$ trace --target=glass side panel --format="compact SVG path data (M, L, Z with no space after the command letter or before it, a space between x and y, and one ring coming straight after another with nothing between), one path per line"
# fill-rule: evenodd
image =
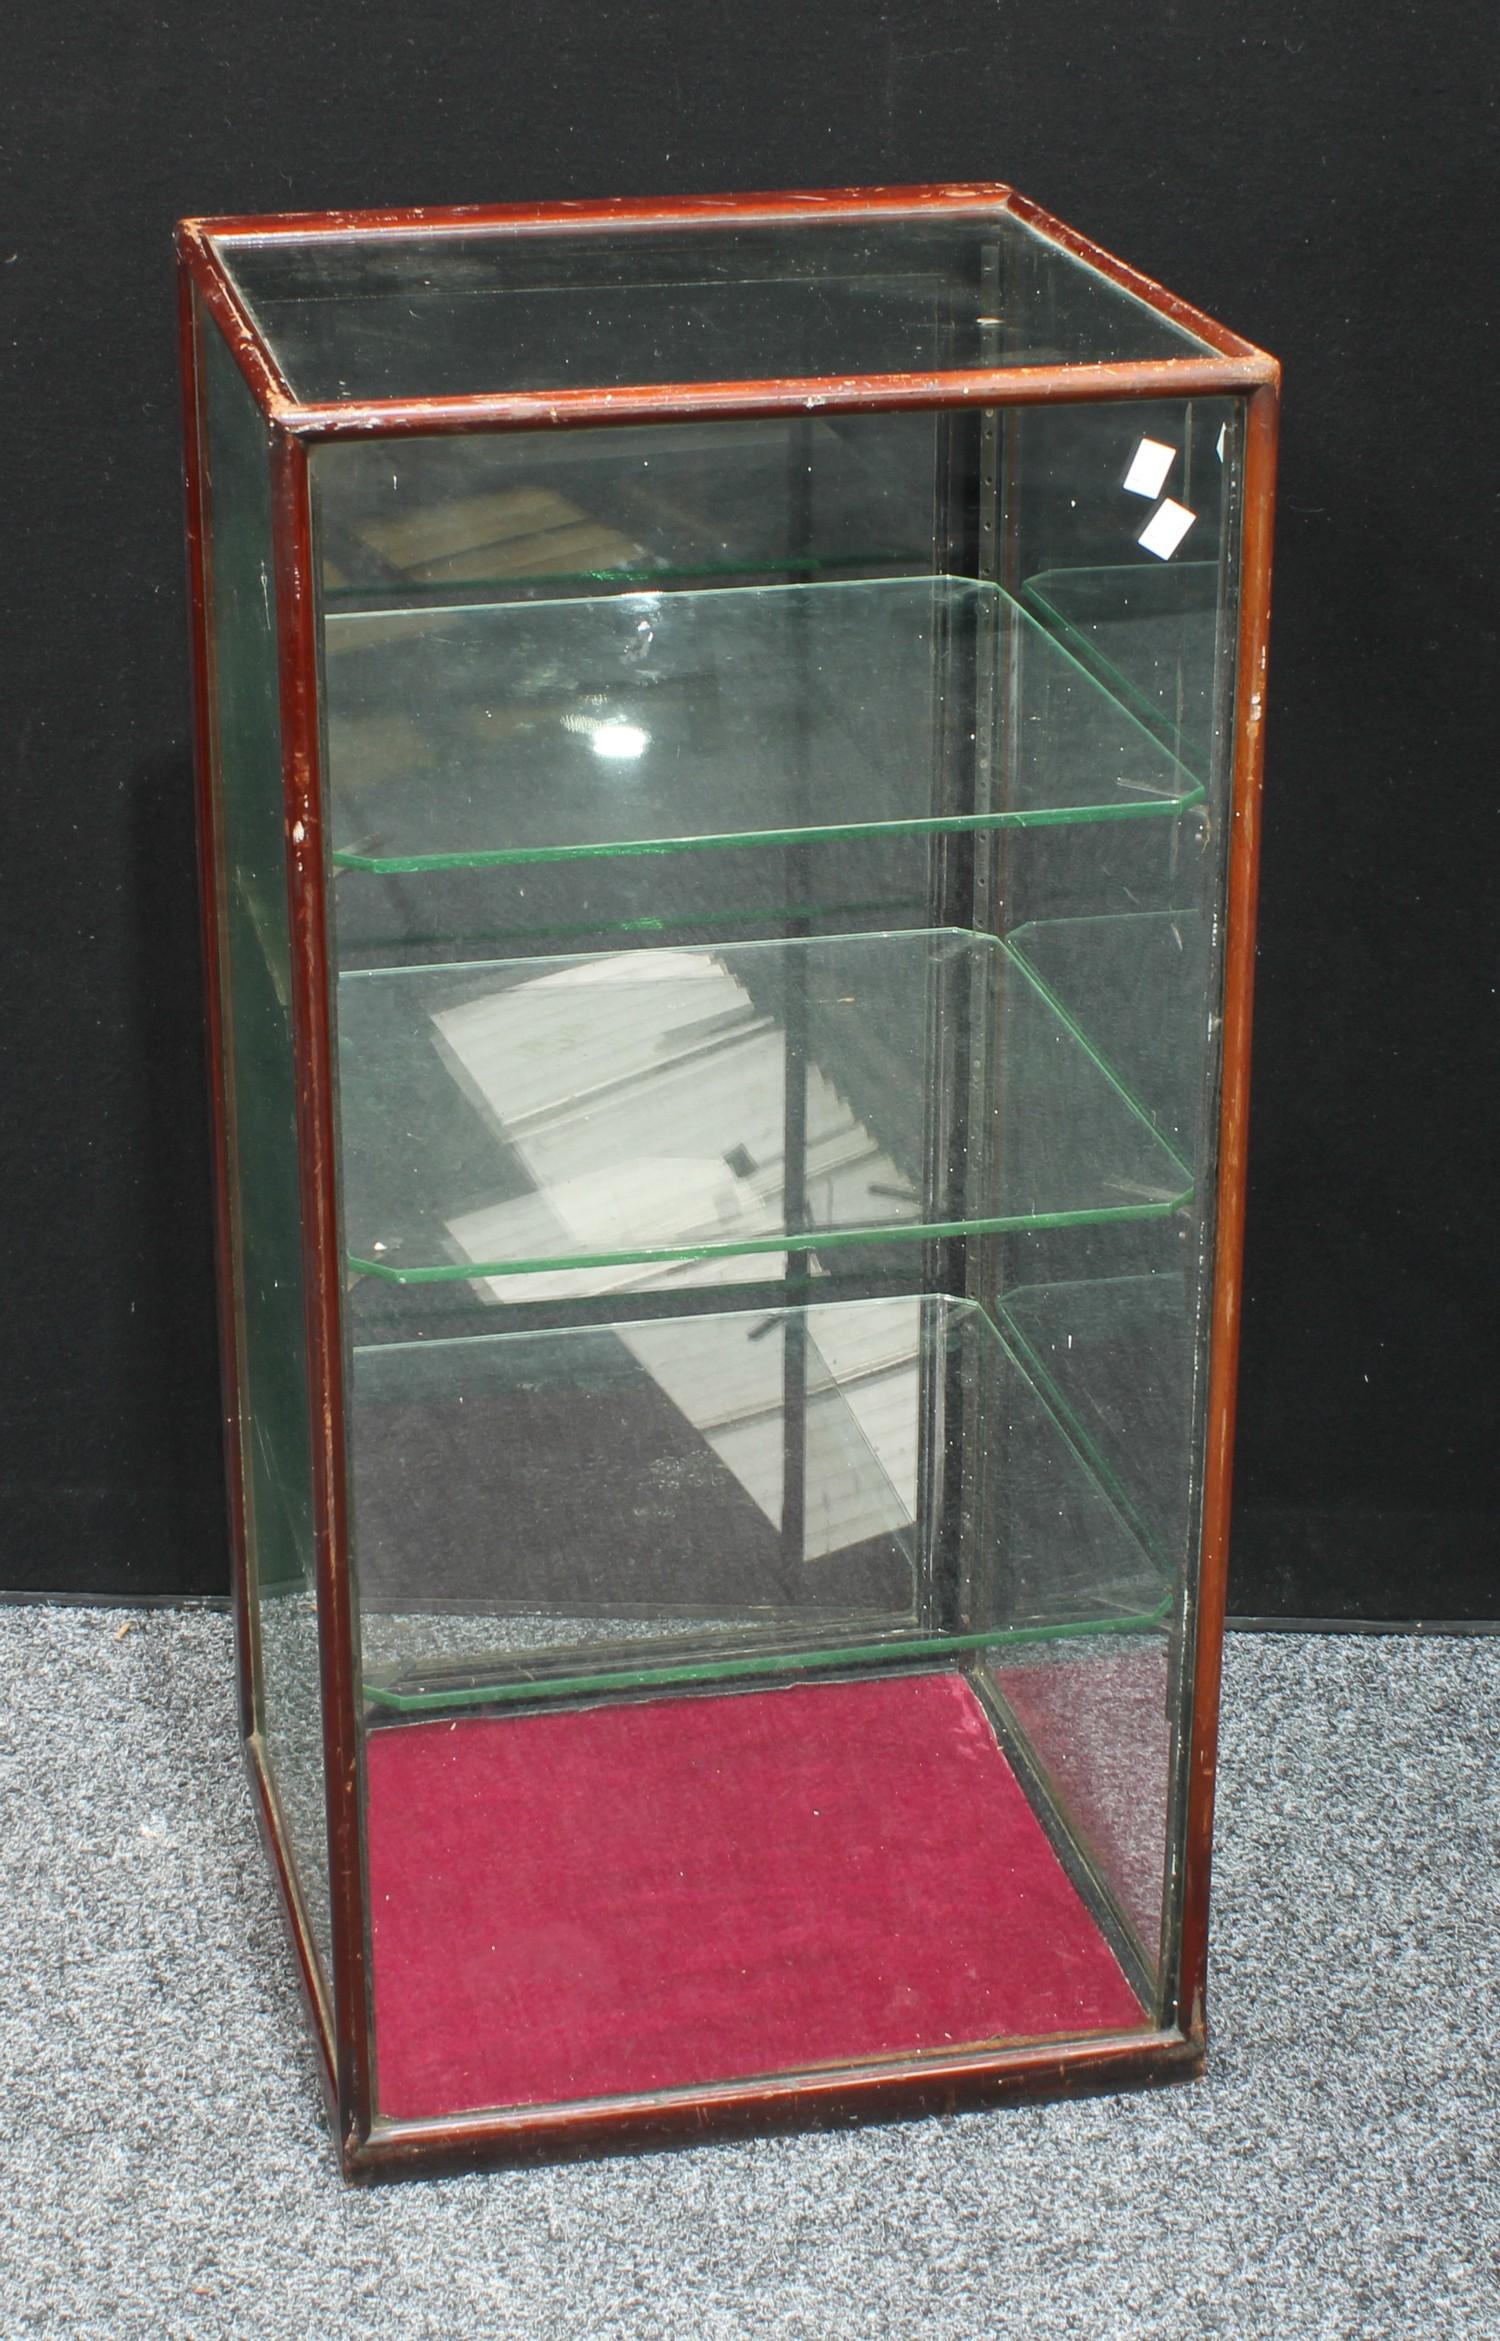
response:
M1228 564L1235 553L1241 415L1234 399L1113 403L1088 410L1029 410L1011 429L1018 480L1013 509L1015 571L1022 600L1085 667L1199 778L1209 783L1225 753L1226 687L1233 674L1233 608Z
M269 461L266 428L216 329L200 318L204 422L212 532L211 594L214 766L222 864L219 876L240 1379L238 1460L244 1499L261 1747L314 1945L325 1966L329 1957L329 1903L311 1493L310 1412L301 1253L301 1214L290 992L290 942L284 834Z
M528 1301L578 1289L556 1275L584 1266L621 1273L593 1281L596 1292L640 1285L640 1266L749 1255L764 1274L789 1250L821 1252L936 1234L1166 1213L1184 1196L1191 1178L1103 1062L997 939L959 932L913 933L486 964L358 971L341 978L339 1008L347 1240L356 1272L402 1282L486 1276L504 1280L494 1297Z
M1068 650L995 588L960 579L920 577L330 615L326 626L328 751L338 867L386 874L705 847L946 831L1171 813L1201 796L1201 783ZM993 745L963 726L964 784L956 786L944 685L980 660L1012 668L1020 751L1003 801L985 790Z
M1212 747L1220 574L1214 561L1192 558L1167 562L1137 559L1128 565L1042 571L1026 580L1026 598L1119 699L1156 727L1192 772L1206 776Z
M1042 1637L1138 1632L1162 1611L1171 1583L1091 1470L1072 1425L983 1312L966 1303L916 1296L785 1310L721 1313L355 1350L356 1462L365 1692L381 1709L417 1713L443 1705L515 1705L1021 1647ZM978 1405L983 1436L1003 1458L982 1503L947 1510L935 1455L959 1456L963 1405ZM558 1485L554 1456L561 1435L587 1449L606 1480ZM1040 1559L1066 1523L1067 1581Z
M1015 1744L1149 1964L1171 1974L1203 1471L1208 1322L1214 1260L1214 1173L1242 479L1242 411L1234 399L1108 403L1092 409L1032 408L1005 418L1009 585L1059 645L1202 783L1202 798L1160 824L1027 831L993 872L1008 945L1070 1027L1106 1062L1145 1120L1197 1176L1172 1216L1070 1231L1019 1231L1002 1238L992 1270L996 1322L1172 1591L1156 1621L1106 1650L1071 1642L1000 1656L989 1678Z
M1210 1016L1208 932L1204 912L1150 911L1034 922L1012 930L1007 944L1083 1041L1108 1065L1136 1106L1181 1160L1193 1160L1200 1134L1202 1076Z
M841 220L813 215L781 223L538 229L465 228L214 239L216 247L297 397L312 401L924 371L1203 355L1202 341L1016 219L998 211L967 216L883 215Z
M1039 1640L1024 1648L1000 1645L986 1663L985 1680L1006 1724L1007 1736L1041 1796L1067 1815L1069 1828L1121 1929L1149 1973L1161 1958L1169 1841L1166 1823L1172 1792L1174 1677L1177 1654L1169 1632L1155 1624L1137 1632Z
M1160 1270L1013 1289L998 1306L997 1321L1039 1389L1045 1391L1079 1453L1163 1568L1177 1574L1184 1566L1189 1533L1196 1328L1192 1285L1183 1274Z
M392 2117L850 2061L1169 2019L1203 1437L1241 452L1236 404L1155 400L483 434L323 446L313 454L334 897L352 1494L365 1717L379 2099ZM813 1909L832 1999L874 1938L911 1994L888 2025L775 2021L789 1954L763 1894L786 1837L802 1866L777 1911ZM1000 1777L1074 1900L1043 1919L975 1787ZM639 1950L660 1883L692 1872L693 1958ZM515 2022L517 1998L556 1956L598 1981L599 2033L571 1980L552 2023ZM953 2006L949 1957L987 1894L979 1995ZM1123 1996L1081 2004L1053 1986L1077 1952L1113 1973ZM430 2063L435 2008L463 2004Z

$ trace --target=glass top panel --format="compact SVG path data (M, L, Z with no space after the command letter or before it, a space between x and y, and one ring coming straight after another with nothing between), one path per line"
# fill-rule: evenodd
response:
M1205 344L1030 227L999 211L984 214L808 216L772 222L430 229L215 237L213 244L297 398L314 402L913 372L1169 358L1208 353Z

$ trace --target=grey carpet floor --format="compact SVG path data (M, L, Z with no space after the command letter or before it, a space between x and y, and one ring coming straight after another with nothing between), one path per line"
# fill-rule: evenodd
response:
M1496 1846L1500 1640L1237 1637L1230 1643L1219 1822L1211 2077L1172 2091L356 2192L341 2188L316 2111L316 2084L232 1740L228 1623L205 1613L0 1610L0 2340L367 2341L766 2336L772 2341L920 2335L937 2341L1178 2336L1500 2341L1500 2015Z

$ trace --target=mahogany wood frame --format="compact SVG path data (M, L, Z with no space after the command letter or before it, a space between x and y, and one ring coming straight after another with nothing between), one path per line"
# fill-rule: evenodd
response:
M617 202L189 219L178 230L203 927L219 1257L220 1323L242 1728L260 1826L277 1876L347 2178L700 2140L711 2134L899 2115L1028 2096L1168 2080L1201 2069L1206 2047L1207 1918L1239 1325L1263 725L1280 369L1275 361L999 183ZM644 2097L425 2121L376 2122L370 2061L370 1967L364 1894L353 1591L349 1569L326 889L307 450L311 444L379 436L669 422L689 418L1240 394L1247 402L1207 1430L1188 1747L1182 1911L1170 2020L1163 2029L1077 2042L1036 2041ZM218 240L710 226L1009 213L1207 345L1209 356L910 373L404 398L389 401L299 402L257 329L215 247ZM310 1382L333 1970L325 1990L257 1733L253 1622L237 1442L240 1436L231 1114L221 993L220 881L214 783L209 483L201 445L195 301L217 326L263 415L271 448L289 905Z

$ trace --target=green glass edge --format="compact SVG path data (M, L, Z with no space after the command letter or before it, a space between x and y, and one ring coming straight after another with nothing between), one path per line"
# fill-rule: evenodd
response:
M398 857L360 855L346 849L333 850L334 866L371 875L411 875L455 869L482 869L555 862L655 856L728 848L979 832L1176 816L1203 801L1207 790L1196 782L1180 796L1106 806L1045 808L974 815L919 817L878 822L802 825L792 829L728 832L673 839L630 840L611 845L579 844Z
M587 1693L607 1693L683 1683L712 1683L783 1672L805 1673L822 1669L926 1657L941 1657L1045 1641L1144 1631L1160 1623L1172 1604L1170 1592L1155 1609L1118 1619L1069 1621L1057 1624L997 1629L984 1633L854 1645L802 1653L763 1653L715 1661L700 1661L503 1685L483 1685L461 1689L404 1693L366 1682L365 1699L404 1713L459 1706L510 1704Z
M349 1268L400 1285L453 1282L562 1269L584 1269L823 1250L878 1243L905 1242L979 1234L1022 1232L1138 1221L1168 1216L1192 1196L1191 1178L1183 1191L1158 1201L1069 1211L985 1217L965 1220L777 1235L737 1243L595 1251L576 1257L552 1254L541 1258L400 1269L350 1253ZM1177 1159L1153 1130L1151 1134L1175 1163Z
M451 584L452 592L488 592L509 599L520 599L528 588L600 584L632 586L643 593L666 587L682 588L687 581L703 577L764 577L779 565L763 561L669 566L650 570L622 567L456 579ZM885 579L847 578L829 574L835 570L895 567L901 577L920 567L921 552L897 554L876 550L851 552L833 561L800 561L795 564L837 583L885 582ZM390 587L378 585L324 587L323 598L330 615L340 618L387 614L378 603L372 609L332 607L339 602L363 601ZM409 605L411 610L423 614L471 605L437 600ZM401 590L420 593L422 582L401 579ZM433 584L433 592L443 591L441 584ZM550 594L536 599L558 598Z

